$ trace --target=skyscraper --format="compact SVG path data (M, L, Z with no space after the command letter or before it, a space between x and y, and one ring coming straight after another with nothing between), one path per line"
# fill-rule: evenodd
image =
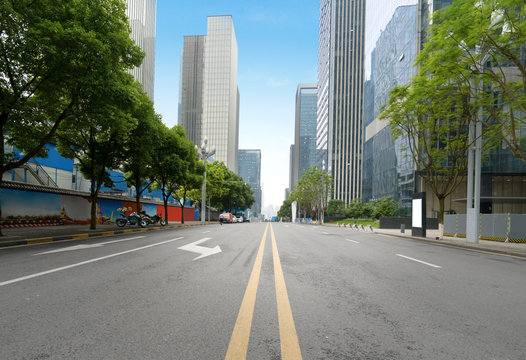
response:
M297 90L296 97L295 130L294 157L295 155L293 174L295 187L306 170L316 165L316 134L317 112L317 84L299 84Z
M142 84L143 89L152 101L154 101L154 80L155 58L156 13L156 0L126 0L127 6L126 14L127 14L131 28L131 37L135 42L145 53L145 57L140 67L135 68L130 71L133 76Z
M361 196L362 162L362 125L364 42L365 14L365 0L320 0L320 18L318 64L317 142L318 164L333 176L333 198L347 202Z
M247 150L241 149L239 151L239 161L238 165L239 169L239 175L243 177L244 181L250 185L255 197L255 203L251 209L259 214L261 213L262 202L261 177L261 151L258 149Z
M295 145L291 143L289 153L289 188L291 192L294 190L294 181L295 175L294 177L295 161Z
M385 0L378 2L367 1L367 23L365 43L365 66L364 129L363 178L363 192L362 197L366 201L387 196L391 196L401 204L410 205L415 184L414 167L404 139L393 140L387 121L378 119L382 105L388 101L389 93L394 86L407 84L416 73L416 69L413 65L419 48L418 39L418 0Z
M437 216L439 205L438 200L426 184L417 177L415 167L404 139L393 140L387 120L380 120L381 106L387 102L390 90L395 86L407 84L416 73L414 62L417 53L424 46L430 25L429 19L432 13L451 4L452 0L367 0L365 45L364 112L363 197L365 201L390 195L409 211L414 191L422 191L427 193L427 211L430 216ZM526 206L518 198L526 193L526 164L513 157L509 150L504 145L486 152L481 171L481 198L480 207L482 213L523 213ZM461 183L445 201L446 212L466 213L466 183Z
M201 135L202 127L202 118L203 106L202 102L203 92L204 60L205 43L206 35L184 36L183 52L181 59L181 69L179 111L179 124L185 128L187 138L196 145L200 146L203 140Z
M229 169L237 173L239 117L239 93L237 83L237 70L238 50L232 16L209 16L206 41L206 48L204 56L203 112L202 117L202 135L208 138L210 145L216 148L215 160L224 162Z
M223 161L230 170L237 172L239 133L239 92L237 84L237 61L238 53L237 42L232 18L229 14L224 16L208 16L207 34L199 36L186 36L182 55L181 74L179 124L184 126L189 139L199 146L205 136L208 140L210 145L216 148L216 154L214 158L219 161Z

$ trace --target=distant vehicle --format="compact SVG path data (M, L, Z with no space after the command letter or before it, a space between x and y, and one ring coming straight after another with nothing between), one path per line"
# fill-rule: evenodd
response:
M230 213L226 213L226 212L219 215L219 221L222 223L231 223L235 222L235 217Z
M244 220L243 216L239 216L238 218L237 216L237 222L242 223L244 222Z

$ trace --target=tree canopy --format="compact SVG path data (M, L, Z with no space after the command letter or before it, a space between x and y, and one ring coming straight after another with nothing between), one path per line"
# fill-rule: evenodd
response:
M526 162L526 2L522 0L497 0L491 1L469 0L457 0L447 7L433 15L433 24L430 29L430 36L422 51L416 59L422 73L439 78L443 84L455 83L468 90L472 105L482 112L475 120L482 122L488 130L484 136L486 140L495 140L508 148L514 156Z
M303 174L296 187L292 192L289 198L297 201L299 209L302 213L303 217L313 217L314 214L317 220L323 222L323 215L326 209L329 193L330 195L332 181L331 176L315 167L309 169Z

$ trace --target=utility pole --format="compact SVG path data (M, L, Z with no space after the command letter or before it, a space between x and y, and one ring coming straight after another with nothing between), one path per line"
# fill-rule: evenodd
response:
M206 194L207 172L207 161L210 157L214 155L216 151L214 147L209 151L208 144L208 139L205 137L202 144L200 148L197 149L199 157L203 160L205 168L203 185L202 186L201 209L201 223L205 224L206 218Z

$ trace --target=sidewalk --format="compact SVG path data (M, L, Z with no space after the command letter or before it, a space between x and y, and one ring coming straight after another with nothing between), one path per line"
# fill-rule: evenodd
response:
M419 241L425 242L436 245L467 249L475 251L480 251L514 256L526 259L526 243L508 243L495 241L481 240L476 244L467 242L465 238L448 237L444 236L442 240L437 240L439 236L438 230L426 230L426 238L418 237L413 237L411 233L411 229L407 230L403 233L398 229L381 229L373 228L373 233L378 234L393 236ZM334 224L325 224L323 225L338 227ZM357 231L347 227L348 231Z
M179 222L171 222L162 228L160 225L150 225L144 229L137 226L127 226L120 228L115 223L107 224L97 224L97 230L90 230L88 225L72 225L52 226L13 228L3 228L2 231L3 236L0 237L0 248L5 247L14 246L35 244L55 241L86 238L100 236L109 236L117 234L154 230L174 229L184 226ZM200 221L192 221L190 222L185 222L184 227L201 225Z

